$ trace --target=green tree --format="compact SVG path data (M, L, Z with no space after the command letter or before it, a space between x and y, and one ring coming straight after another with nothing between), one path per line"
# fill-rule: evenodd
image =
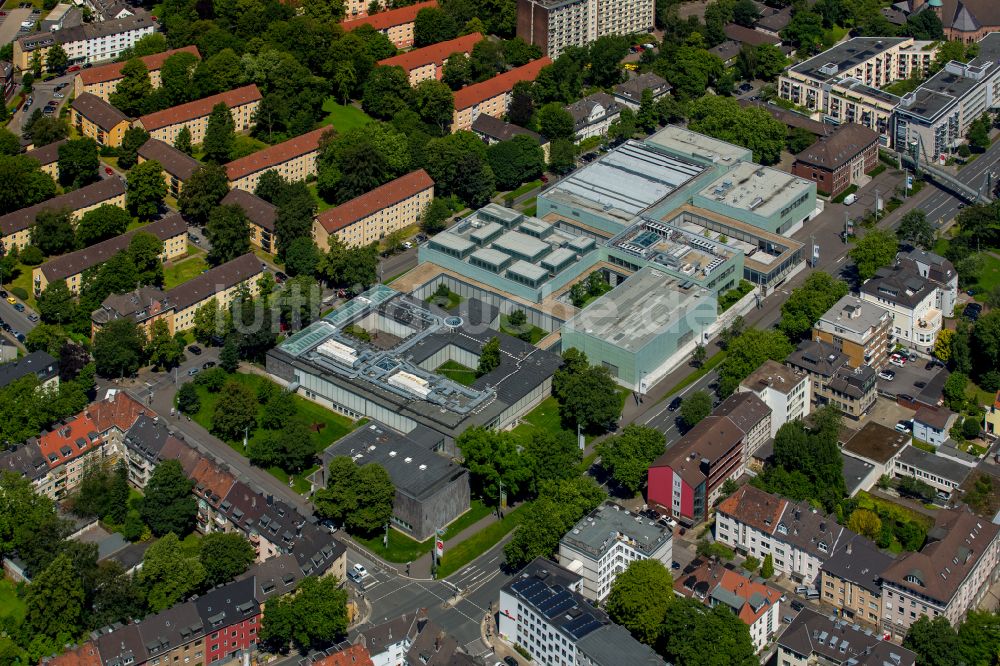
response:
M19 154L21 150L20 142L16 135L5 128L0 127L0 155L5 156L11 156ZM0 115L2 115L6 109L6 105L0 104ZM7 120L5 118L0 117L0 120Z
M204 160L220 164L230 161L232 155L235 141L234 123L231 112L226 104L220 102L214 106L209 116L202 146L204 153Z
M167 460L162 462L155 468L146 485L140 507L140 512L144 521L157 537L172 533L179 535L186 535L192 531L197 513L197 502L191 494L194 482L187 478L177 460Z
M712 410L712 396L706 391L702 390L696 392L684 399L681 405L681 417L687 427L691 428L710 414Z
M191 133L186 124L180 130L174 140L174 148L189 156L193 154L193 149L191 137Z
M598 38L590 44L588 53L590 68L588 77L591 83L597 86L607 88L620 82L622 78L622 71L621 62L628 54L628 42L625 37L617 35L606 35Z
M434 78L423 80L412 89L412 107L419 115L422 121L437 128L442 135L446 133L452 122L454 111L454 97L448 86Z
M58 151L58 159L59 179L61 184L76 189L97 179L99 163L97 145L95 141L87 136L77 139L69 140L59 146Z
M214 164L207 164L196 170L185 184L178 198L178 206L181 214L193 224L200 225L206 224L212 211L229 191L228 179L225 171L221 166Z
M918 654L918 663L927 666L950 666L955 664L955 659L959 646L958 636L945 616L937 616L932 619L925 615L921 615L910 627L903 642L903 646Z
M966 401L965 397L965 393L968 383L968 378L963 372L955 371L948 378L942 391L945 402L953 410L960 411L964 406Z
M116 319L101 327L94 336L93 353L98 374L106 378L130 376L134 375L142 365L144 359L145 335L132 319Z
M320 516L334 520L342 525L346 524L347 518L356 511L358 504L358 467L349 456L335 456L329 461L327 469L327 486L314 493L313 500L317 512Z
M456 165L456 170L464 175L454 193L464 202L473 208L480 208L489 202L496 190L495 177L484 157L475 153L468 153L460 157Z
M194 73L200 60L194 54L186 52L179 52L173 54L164 61L160 69L160 78L161 88L169 106L174 106L191 100L194 91L193 82ZM187 136L190 140L190 132Z
M458 34L459 28L452 16L443 10L435 7L422 9L417 13L414 22L414 46L419 48L455 38Z
M499 338L494 336L482 347L476 372L478 378L491 372L499 366L501 358L500 343Z
M904 214L897 229L897 233L899 240L912 243L916 247L920 247L927 250L931 249L934 243L934 229L926 219L926 213L920 209L915 209Z
M507 497L519 497L527 494L531 488L533 479L529 461L521 450L520 441L508 432L497 432L477 427L466 430L455 442L464 459L464 465L469 470L470 482L474 494L499 505L501 482Z
M37 161L22 154L12 156L0 156L0 182L4 182L4 187L0 189L0 214L4 214L30 206L55 196L56 184L49 175L41 171Z
M407 108L407 100L411 95L411 90L407 73L400 66L379 66L372 71L364 85L364 93L362 99L362 107L366 113L374 117L384 119L390 119L398 112Z
M274 203L278 208L275 224L277 239L277 246L278 254L288 262L288 253L293 244L303 239L311 240L312 221L315 216L317 206L312 194L302 181L284 187L281 193ZM304 271L310 274L314 271Z
M143 220L149 220L157 215L164 201L167 192L167 188L160 163L155 160L148 160L132 168L129 172L127 182L126 203L129 211L137 217Z
M898 240L893 232L879 229L873 229L864 235L849 252L851 259L855 262L860 278L866 280L874 276L878 269L890 265L895 258L898 247Z
M199 588L205 578L205 569L198 557L186 554L182 548L178 536L170 531L149 546L144 555L142 567L138 574L138 580L145 589L149 608L154 613L167 609L183 599ZM166 461L161 464L174 463L179 468L177 461Z
M395 496L395 488L387 472L382 466L375 463L368 463L357 470L357 508L347 518L347 528L355 533L370 534L385 528L392 514L393 502Z
M850 516L848 522L848 528L861 535L873 540L877 539L882 529L882 522L878 515L873 511L859 508L853 511Z
M49 72L60 74L65 71L68 65L68 56L64 48L59 44L55 44L49 48L46 54L46 67Z
M823 41L824 29L822 17L811 11L800 11L794 13L790 22L781 33L782 38L797 48L800 56L813 54Z
M160 259L163 252L163 242L152 234L140 230L131 239L125 253L135 269L135 284L140 285L147 285L162 286L163 278L162 263Z
M726 398L735 391L740 382L769 359L781 362L792 352L793 347L783 333L773 330L763 331L755 329L748 329L728 342L727 349L727 357L719 367L719 395Z
M451 215L451 210L446 199L438 198L434 198L427 206L421 218L420 226L422 231L428 234L438 233L446 228L446 221Z
M216 266L240 257L250 251L250 224L245 212L237 205L223 205L214 209L210 215L206 229L206 235L212 246L208 254L209 263Z
M495 176L497 187L502 190L511 190L516 188L523 182L536 179L541 175L545 167L544 154L541 148L535 140L529 136L519 135L510 140L498 142L488 147L486 153L487 161Z
M78 635L84 627L85 599L83 584L74 564L67 552L58 555L38 574L27 588L24 597L25 610L24 621L25 626L32 634L52 640L70 639Z
M209 588L229 582L246 571L255 558L255 552L253 547L243 534L236 532L227 533L219 532L212 532L203 537L200 545L199 560L205 572L204 582Z
M223 439L234 441L242 438L245 432L256 428L257 404L256 398L248 387L236 381L229 381L224 386L212 417L212 432Z
M540 108L537 114L538 125L541 133L551 141L562 139L572 140L575 136L574 118L557 102L550 102Z
M576 164L576 148L572 141L568 139L558 139L551 142L549 156L549 169L553 172L560 174L565 174L572 170Z
M734 98L712 95L707 95L689 104L690 129L745 147L753 151L753 160L763 164L777 164L785 142L786 127L775 119L764 109L753 107L742 108Z
M77 224L76 233L79 244L86 247L107 239L120 235L126 232L128 225L131 221L130 215L121 207L109 204L104 204L85 213Z
M122 77L108 99L111 104L128 116L138 116L145 112L148 98L152 94L153 90L147 67L143 61L136 57L129 60L122 66L121 73Z
M330 576L319 578L310 576L303 579L296 588L295 594L283 596L273 600L266 605L261 623L260 640L275 651L285 651L291 643L303 653L314 647L331 644L345 635L347 628L347 593L339 587L337 578Z
M537 494L545 482L570 478L577 475L577 469L582 459L582 452L574 436L569 433L544 431L539 430L532 433L523 446L523 454L527 465L530 469L534 485L533 494Z
M778 328L791 340L800 340L809 336L813 325L818 321L820 317L848 293L848 286L845 282L835 279L827 273L820 271L810 273L803 286L794 289L781 307L782 315Z
M40 109L36 109L22 128L22 135L33 143L36 148L50 144L67 137L69 133L68 123L63 118L44 116Z
M31 229L31 243L49 257L76 249L76 242L71 211L67 209L56 210L52 209L46 209L37 213L34 224Z
M200 396L195 385L191 382L185 382L180 387L177 394L177 407L182 413L190 415L196 413L200 410L201 404Z
M54 280L48 284L45 290L37 298L38 311L41 319L45 324L68 324L76 319L78 312L74 296L67 286L65 280Z
M150 363L155 370L166 370L177 366L184 360L184 342L182 337L175 336L170 333L168 325L165 319L160 318L153 323L150 329L150 338L145 349Z
M228 335L225 339L220 355L219 366L225 371L230 374L236 372L239 366L239 349L238 340L235 335Z
M759 663L748 626L723 604L708 608L698 599L680 598L672 601L668 606L664 617L657 651L666 659L677 666L755 666ZM710 644L711 650L705 649Z
M761 566L760 572L760 576L765 579L771 578L774 574L774 568L773 557L771 553L768 553L765 557Z
M444 66L444 71L441 81L452 90L458 90L468 84L473 82L473 78L471 61L469 57L463 53L458 52L450 55L446 60Z
M137 164L137 155L138 151L149 139L149 134L144 129L137 127L129 127L124 133L121 146L119 147L118 160L118 167L123 170L128 170Z
M665 451L666 443L665 435L653 428L631 424L624 428L620 434L607 438L598 445L597 449L601 459L601 465L621 487L634 495L642 489L646 482L648 466Z
M669 605L674 598L672 577L670 571L660 562L654 559L646 559L630 562L626 569L615 577L606 601L606 609L613 622L626 628L637 640L648 645L655 645L660 633L660 627Z

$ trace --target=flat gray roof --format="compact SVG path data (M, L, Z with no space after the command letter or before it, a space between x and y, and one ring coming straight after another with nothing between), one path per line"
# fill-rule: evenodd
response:
M496 266L500 266L504 265L511 260L511 256L498 250L488 248L485 248L474 251L469 258L474 258L480 261Z
M852 295L848 294L842 298L825 313L821 316L818 325L836 326L855 333L863 334L873 327L877 326L888 313L886 309Z
M667 154L637 141L628 141L591 164L578 170L544 192L546 198L589 209L599 215L629 221L641 212L661 200L692 179L703 173L705 167Z
M740 210L749 211L761 216L769 217L779 212L797 198L811 189L811 182L782 171L748 162L741 162L734 168L710 184L699 192L701 196Z
M550 245L537 238L518 231L508 231L493 241L493 247L502 251L506 251L524 257L533 258L547 252L551 249Z
M437 245L463 253L475 247L474 243L466 239L460 237L450 232L446 231L438 234L433 237L430 242Z
M672 531L669 527L647 518L634 514L611 502L605 502L579 521L560 541L565 544L586 553L595 559L600 559L606 551L610 550L618 539L623 539L633 542L633 547L644 553L647 557L672 538Z
M899 461L958 484L962 483L972 471L972 467L967 466L949 458L925 451L911 445L903 449L899 455Z
M657 269L647 266L631 276L616 288L602 296L563 325L565 329L570 329L590 335L627 350L638 351L670 328L676 325L680 318L701 307L710 313L710 320L706 320L706 324L716 319L716 300L706 291L698 288L682 289L678 280Z
M514 274L519 275L533 281L538 281L548 276L548 270L522 260L517 260L508 268L508 272Z
M908 37L893 38L889 37L857 37L841 43L791 68L794 72L802 74L821 81L825 81L845 72L891 48L909 39Z
M659 146L676 153L687 155L714 163L733 163L738 160L749 158L752 152L748 149L674 125L669 125L647 139L647 143Z

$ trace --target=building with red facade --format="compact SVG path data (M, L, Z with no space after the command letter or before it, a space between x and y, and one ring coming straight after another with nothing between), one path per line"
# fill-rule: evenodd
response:
M204 624L205 637L205 665L239 658L244 654L251 653L256 649L262 611L255 597L255 582L253 578L248 578L215 589L196 599L194 603Z
M815 182L819 192L835 197L853 184L857 184L860 179L878 165L879 136L875 131L856 123L846 123L837 128L833 133L822 137L815 143L796 155L792 170L793 174Z

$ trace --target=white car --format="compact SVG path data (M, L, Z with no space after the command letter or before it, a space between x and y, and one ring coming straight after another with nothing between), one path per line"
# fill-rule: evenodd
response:
M892 381L895 377L895 373L891 370L884 370L878 373L878 378L888 381Z
M353 565L352 569L359 577L363 578L369 575L368 574L367 570L362 564L357 563Z
M895 430L902 433L907 433L911 431L911 421L899 421L895 426Z
M895 365L899 367L904 367L906 362L905 357L899 357L895 356L889 358L889 363Z

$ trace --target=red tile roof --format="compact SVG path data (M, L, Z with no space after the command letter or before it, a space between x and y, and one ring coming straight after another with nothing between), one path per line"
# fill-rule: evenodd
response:
M357 644L313 662L313 666L373 666L373 662L371 659L368 651L364 645Z
M770 494L751 485L747 484L742 486L734 493L720 503L717 509L719 513L728 515L767 534L773 534L782 515L789 501Z
M420 169L405 175L336 207L320 213L317 220L328 233L333 233L391 205L398 203L434 185L433 181L424 170Z
M91 451L104 443L93 420L85 412L58 425L52 430L41 434L38 439L42 454L50 468L55 468Z
M321 137L328 131L334 131L329 127L323 127L280 143L239 159L233 161L225 165L229 180L234 181L253 173L271 168L318 149Z
M200 498L204 499L216 509L233 487L236 481L234 476L206 458L201 458L190 476L195 483L194 493Z
M137 120L147 132L209 115L213 107L220 102L232 108L244 105L259 100L263 97L255 84L246 86L142 116Z
M461 110L497 96L502 93L509 92L519 81L533 81L542 68L553 62L548 56L543 57L493 77L483 82L467 86L454 93L454 106L456 110Z
M94 423L98 432L105 434L112 429L116 428L123 433L130 429L141 414L153 413L124 391L119 391L112 396L89 405L86 411Z
M344 21L340 24L344 31L351 31L363 25L370 25L376 30L384 30L396 26L413 22L417 14L421 9L430 8L435 8L439 5L436 0L429 0L416 4L391 10L379 12L365 17Z
M82 70L79 75L84 85L88 85L115 80L122 77L121 71L127 61L122 61ZM191 53L200 60L200 54L196 46L190 45L178 49L174 49L140 58L149 71L159 70L167 58L178 53L184 52Z
M433 63L440 67L451 54L458 53L470 54L474 45L483 39L483 35L477 31L457 38L410 51L379 61L377 65L388 66L399 66L408 72L413 69Z
M57 656L43 658L40 662L41 666L102 666L101 658L96 645L89 641L74 649L71 649Z
M183 471L186 476L191 477L194 471L202 459L201 454L192 447L182 440L171 435L166 440L159 454L161 459L165 460L169 459L178 461Z
M690 597L694 594L707 605L711 603L711 592L717 588L721 588L744 601L739 609L732 609L744 623L751 626L780 600L781 592L761 582L752 579L719 563L706 561L692 563L693 569L686 569L675 582L674 589L685 596ZM758 595L751 604L751 599L755 594ZM759 604L755 611L754 603Z

